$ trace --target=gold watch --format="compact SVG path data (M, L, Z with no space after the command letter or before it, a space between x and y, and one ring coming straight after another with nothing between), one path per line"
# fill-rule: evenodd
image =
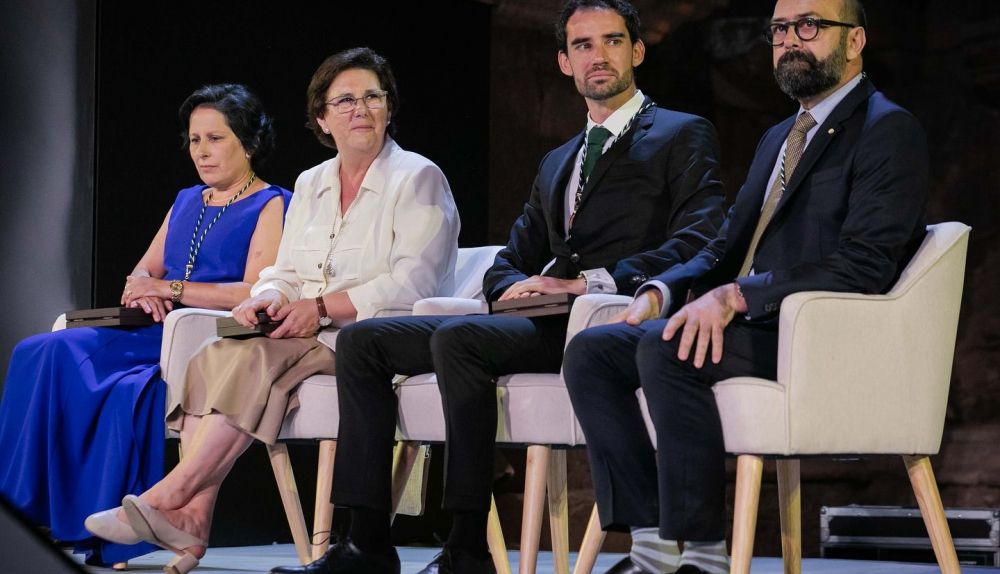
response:
M169 287L171 295L171 299L174 304L179 304L182 297L183 296L184 284L182 281L174 280L169 283Z

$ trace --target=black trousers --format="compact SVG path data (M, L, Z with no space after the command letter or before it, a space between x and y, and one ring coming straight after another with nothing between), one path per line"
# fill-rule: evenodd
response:
M563 372L576 415L584 431L602 526L605 530L658 526L662 539L692 541L715 541L725 539L726 528L724 443L718 411L711 386L718 381L734 376L775 377L777 354L777 329L735 321L725 328L723 360L717 365L708 360L701 369L677 358L678 333L669 343L661 339L666 320L655 320L632 326L622 323L588 329L576 335L567 348ZM656 434L658 453L654 450L641 415L636 392L639 387L643 388Z
M435 371L442 397L446 429L444 509L456 511L489 511L490 505L497 420L496 377L521 372L557 373L561 367L567 316L533 318L475 315L471 316L423 316L365 320L346 327L338 334L336 363L340 419L332 499L334 505L389 510L392 456L397 416L397 400L390 383L395 374L412 375Z

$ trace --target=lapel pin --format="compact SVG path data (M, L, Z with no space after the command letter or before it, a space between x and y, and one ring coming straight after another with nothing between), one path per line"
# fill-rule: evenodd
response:
M834 128L830 128L827 133L830 135L833 135L835 133L835 129Z

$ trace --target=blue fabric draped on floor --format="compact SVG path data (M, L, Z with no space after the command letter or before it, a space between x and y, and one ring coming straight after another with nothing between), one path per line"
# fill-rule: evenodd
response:
M150 432L163 433L162 418L165 407L166 386L158 374L162 325L136 328L75 328L33 336L21 342L13 354L6 381L17 381L6 386L0 417L0 489L30 520L50 526L52 538L62 541L80 541L77 550L86 553L90 560L108 563L123 561L157 549L148 543L127 546L95 540L83 527L85 517L96 510L118 506L124 493L140 494L163 477L163 436L147 437Z
M164 423L166 387L159 370L162 324L145 327L119 328L75 328L33 336L20 342L12 355L0 410L0 493L35 523L51 528L51 537L64 542L76 542L78 551L87 553L90 564L122 562L157 549L146 543L127 546L96 540L83 528L88 514L119 506L124 495L142 493L163 478ZM203 238L189 281L205 283L243 282L248 253L261 210L273 199L280 197L286 210L291 193L273 184L228 206L206 206L203 199L204 184L180 190L171 210L163 254L164 280L182 279L189 259L192 235Z

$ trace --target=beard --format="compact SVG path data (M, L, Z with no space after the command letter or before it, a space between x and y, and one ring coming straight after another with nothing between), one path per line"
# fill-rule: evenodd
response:
M846 67L846 38L842 37L841 41L836 50L823 60L819 60L811 53L804 51L790 51L780 57L774 71L774 75L779 87L785 94L794 99L802 99L816 96L836 86L839 82Z
M607 100L624 92L632 85L633 79L633 73L632 69L627 69L624 74L617 77L617 79L599 84L592 84L585 78L581 81L577 82L577 88L580 94L586 98L599 101ZM613 70L609 66L606 70Z

